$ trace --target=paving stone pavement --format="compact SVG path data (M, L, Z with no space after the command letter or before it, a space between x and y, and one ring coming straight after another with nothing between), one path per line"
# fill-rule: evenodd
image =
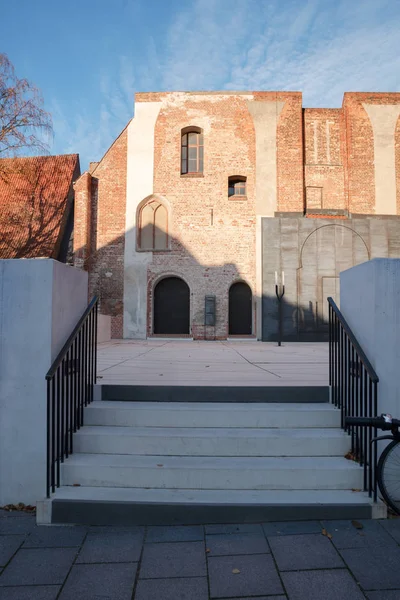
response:
M155 527L124 527L36 526L34 516L22 513L0 511L0 600L222 600L400 600L400 519L376 521L314 521L253 524Z

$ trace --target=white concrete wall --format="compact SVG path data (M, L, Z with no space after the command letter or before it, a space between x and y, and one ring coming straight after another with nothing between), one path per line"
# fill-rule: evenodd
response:
M0 505L21 502L34 504L45 495L46 486L46 387L45 376L52 362L87 305L87 273L49 259L29 259L25 260L0 260Z
M124 309L123 332L124 338L146 338L147 310L147 267L152 258L152 252L136 252L136 217L139 204L147 197L153 193L154 159L154 133L156 121L161 107L161 102L137 102L135 106L135 115L128 127L127 174L126 216L125 239L124 272Z
M86 309L89 302L88 295L88 274L85 272L72 267L68 267L64 264L56 261L52 261L53 267L53 279L52 292L53 296L52 305L52 341L51 362L55 359L80 317Z
M400 356L400 259L388 259L378 258L354 267L345 271L340 274L340 307L344 316L380 379L378 386L378 412L390 412L395 418L400 418L400 380L399 376Z
M97 343L107 342L111 340L111 316L106 315L98 314L97 338Z

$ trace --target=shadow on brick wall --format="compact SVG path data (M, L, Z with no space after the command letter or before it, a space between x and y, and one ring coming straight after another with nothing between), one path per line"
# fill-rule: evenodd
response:
M233 283L246 282L252 290L252 304L251 329L246 335L267 341L278 341L281 336L283 341L326 341L328 334L328 323L321 317L316 317L315 308L310 300L309 306L299 307L287 301L284 296L282 300L282 337L280 334L279 317L280 312L274 286L271 286L271 294L265 294L261 297L254 294L254 286L235 262L211 265L200 263L190 251L176 238L168 235L168 249L164 250L131 252L140 269L149 260L147 267L147 315L146 336L154 335L154 304L153 291L158 282L167 277L180 277L188 284L190 291L190 319L189 336L201 340L218 340L233 336L230 328L233 314L229 312L229 290ZM79 268L85 268L89 273L89 296L98 295L100 300L100 313L112 316L112 338L123 338L123 331L125 259L125 235L120 235L103 247L93 250L96 235L92 235L92 246L88 248L79 248L74 255L74 264ZM205 296L216 296L216 325L206 325ZM153 231L154 239L163 239L165 232ZM296 286L298 282L287 280L286 286ZM215 261L218 262L218 248L215 248ZM234 255L234 239L230 251ZM130 270L135 268L131 263ZM135 234L131 231L127 236Z

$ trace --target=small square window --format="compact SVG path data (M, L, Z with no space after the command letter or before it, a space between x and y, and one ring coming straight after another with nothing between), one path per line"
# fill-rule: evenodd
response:
M243 177L240 178L230 177L228 181L228 197L237 196L246 196L246 179Z

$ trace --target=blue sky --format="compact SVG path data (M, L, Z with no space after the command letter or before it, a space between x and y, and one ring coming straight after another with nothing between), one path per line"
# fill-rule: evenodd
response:
M302 90L304 107L339 107L344 91L400 91L400 0L188 0L184 2L172 0L71 0L64 2L45 0L20 0L13 2L3 2L1 10L2 32L0 51L7 53L19 76L28 78L40 88L44 96L46 108L52 113L54 128L53 153L80 153L82 171L87 167L89 160L98 161L133 115L134 93L138 91L181 90Z

